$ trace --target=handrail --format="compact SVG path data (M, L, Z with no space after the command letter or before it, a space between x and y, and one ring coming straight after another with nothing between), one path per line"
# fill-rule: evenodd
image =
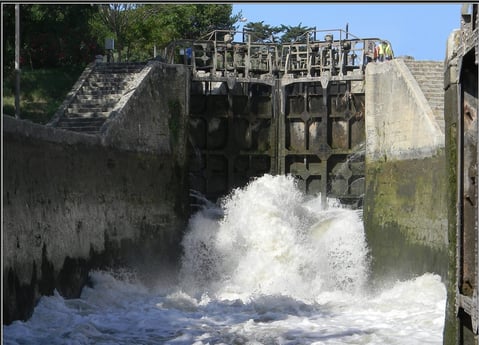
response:
M336 75L344 76L358 69L364 71L364 66L369 62L369 58L375 52L371 51L371 44L375 45L384 40L376 37L372 38L360 38L353 34L342 29L314 29L305 32L297 37L295 41L286 43L260 42L251 42L251 35L247 35L246 43L234 41L234 36L246 32L234 30L215 30L203 36L199 39L188 39L171 42L166 49L166 60L170 63L178 63L190 65L194 74L221 76L225 77L230 76L257 77L266 74L272 74L302 76L312 77L326 74L330 76ZM325 33L324 38L317 39L318 33ZM306 41L302 41L301 37L306 37Z

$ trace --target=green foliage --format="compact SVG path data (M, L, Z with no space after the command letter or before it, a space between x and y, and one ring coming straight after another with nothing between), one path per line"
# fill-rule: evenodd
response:
M95 55L104 53L104 43L106 38L115 38L116 61L145 60L152 57L154 46L159 50L165 47L171 41L182 38L197 38L215 29L233 29L241 14L232 15L232 5L224 4L153 4L113 3L110 4L22 4L20 8L21 63L23 67L28 66L32 68L57 67L67 65L83 65L94 60ZM13 69L15 54L15 4L3 5L3 37L4 47L3 54L4 68Z
M233 29L241 14L231 16L232 5L220 4L186 4L182 5L172 4L106 4L99 6L99 10L90 21L92 31L100 44L106 38L110 37L115 39L115 49L118 61L126 60L131 61L145 60L152 57L155 48L159 51L172 41L179 39L198 38L210 31L217 29Z
M128 48L130 37L129 32L134 22L133 18L137 5L129 3L127 4L116 3L112 4L102 4L98 6L98 11L92 17L90 21L91 29L94 35L99 38L99 43L104 44L104 40L107 38L111 38L115 39L115 49L118 53L118 61L122 61L123 48Z
M38 69L32 70L26 69L21 74L20 117L24 119L28 119L34 122L44 124L48 122L62 103L68 93L76 82L83 70L79 67L66 66L52 69ZM3 113L12 116L15 114L14 101L14 74L12 73L4 77L3 84Z
M2 5L2 15L3 25L2 29L3 49L2 55L3 61L3 68L9 70L14 70L15 52L15 9L14 5Z
M306 43L308 34L310 41L312 38L311 33L307 34L307 32L312 31L316 28L312 27L307 27L301 26L301 22L296 26L289 26L281 25L281 31L285 33L280 38L281 43Z
M94 59L94 55L98 52L98 46L90 34L88 21L95 10L95 6L86 5L46 4L21 4L20 10L21 66L33 68L54 67L69 65L84 65ZM15 4L3 5L3 33L4 49L3 53L4 65L5 69L13 69L15 54Z
M132 26L130 42L131 52L132 56L138 55L142 52L152 53L155 45L158 50L164 48L171 42L178 39L196 39L216 29L229 30L234 29L234 25L240 17L240 14L232 16L232 5L220 4L186 4L182 5L162 4L145 4L138 7L135 12Z
M251 22L247 23L244 27L245 32L247 32L250 37L251 42L256 42L273 43L278 41L278 34L282 31L282 27L277 27L271 26L267 24L264 24L264 20L260 22Z
M250 35L251 42L276 43L285 43L306 42L307 38L307 32L314 30L314 27L303 27L300 22L297 26L289 26L283 25L279 26L271 26L262 22L249 22L244 27L245 31ZM311 32L309 33L311 40L312 38Z

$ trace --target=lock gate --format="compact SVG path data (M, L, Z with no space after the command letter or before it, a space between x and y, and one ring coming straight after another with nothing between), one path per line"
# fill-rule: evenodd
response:
M227 31L215 31L203 40L185 40L173 42L167 49L168 63L182 63L190 66L192 70L189 112L191 153L190 166L190 187L213 201L235 188L243 186L252 178L266 174L290 174L296 177L304 193L332 197L354 206L361 206L364 189L364 153L365 133L364 110L364 70L367 63L372 61L374 46L382 40L377 38L361 39L339 29L335 30L308 32L294 43L277 45L272 43L252 42L248 34L246 42L233 42L234 33ZM324 39L315 39L323 33Z

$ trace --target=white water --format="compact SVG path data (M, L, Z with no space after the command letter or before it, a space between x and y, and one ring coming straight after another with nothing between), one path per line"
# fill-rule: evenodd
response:
M391 288L369 292L367 287L368 253L359 211L343 209L331 202L325 207L318 198L308 200L298 191L292 178L283 176L274 177L266 175L226 198L220 208L208 208L193 216L183 242L185 253L177 285L146 287L131 275L103 272L91 272L94 288L84 288L80 299L66 300L57 294L42 298L29 322L18 321L4 328L4 344L248 344L252 345L265 344L442 344L446 291L438 276L426 274L413 280L395 283Z

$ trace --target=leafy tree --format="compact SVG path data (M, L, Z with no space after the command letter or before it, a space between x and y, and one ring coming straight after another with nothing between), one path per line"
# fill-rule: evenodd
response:
M92 27L96 35L101 39L111 36L116 38L116 50L120 53L125 54L129 60L143 60L151 56L154 48L161 49L172 41L179 39L196 39L215 29L233 29L241 14L231 15L233 5L219 4L185 4L181 5L173 4L117 4L115 5L103 5L100 12L92 21ZM122 29L122 24L126 29Z
M278 41L278 34L282 31L281 27L273 27L268 24L264 24L264 20L260 22L251 22L247 23L244 27L245 31L250 36L251 42L273 43Z
M93 17L90 22L92 31L103 43L106 38L111 38L115 39L115 49L118 53L118 60L122 61L123 48L129 46L128 33L131 27L133 14L137 6L136 4L128 3L124 4L118 3L106 4L99 5L99 10Z
M2 17L3 21L2 34L2 50L3 68L7 70L13 70L14 66L15 52L15 7L12 3L12 5L2 5Z
M20 7L20 24L21 58L23 65L28 65L32 68L41 67L52 67L75 64L83 64L92 60L98 48L95 41L89 33L88 21L91 15L95 11L95 7L89 5L23 4ZM4 50L4 61L14 61L15 34L15 14L14 5L3 5L3 12L4 24L3 28Z
M281 31L284 32L280 39L281 43L305 43L307 40L307 32L316 29L313 27L309 27L301 26L301 22L296 26L291 26L281 25ZM310 40L312 39L312 34L309 32Z
M118 60L144 60L152 56L153 48L161 49L173 40L186 38L197 39L215 29L232 30L242 14L232 15L232 5L224 4L156 4L113 3L111 4L29 4L21 5L21 27L22 57L23 65L28 65L33 68L42 67L52 67L71 64L84 64L92 60L96 54L103 52L105 38L115 38L115 50L118 54ZM3 5L3 60L13 69L15 46L15 5Z
M216 30L230 30L234 29L234 25L242 14L232 15L232 5L220 4L192 4L178 5L164 4L154 5L146 4L140 10L144 13L141 17L143 24L149 25L152 33L152 37L159 46L166 46L169 42L179 39L197 39L211 31ZM152 24L156 28L151 28Z
M242 14L232 15L232 5L218 4L203 5L203 4L192 5L194 9L194 15L190 17L191 23L191 27L185 27L183 33L185 34L185 38L197 38L208 33L209 31L216 30L234 30L234 24L238 21Z

